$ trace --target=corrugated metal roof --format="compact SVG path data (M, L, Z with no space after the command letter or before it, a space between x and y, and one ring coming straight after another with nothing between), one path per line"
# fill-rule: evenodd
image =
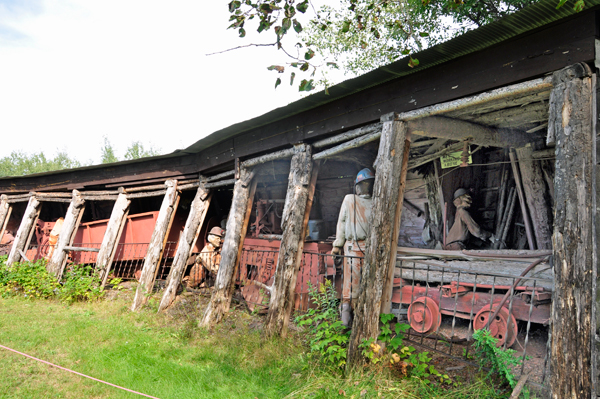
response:
M408 63L408 57L377 69L353 79L348 80L329 88L329 95L325 95L324 91L316 93L252 119L235 124L215 132L183 150L189 153L196 153L239 134L300 113L384 83L396 78L406 76L423 70L484 49L509 39L532 32L551 23L570 17L577 14L572 8L572 1L557 10L558 0L543 0L520 11L443 43L437 45L413 55L420 63L417 68L409 68ZM600 5L600 0L586 0L586 10Z

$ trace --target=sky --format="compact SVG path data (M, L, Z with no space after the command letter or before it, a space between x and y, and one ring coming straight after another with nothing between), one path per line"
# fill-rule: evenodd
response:
M208 54L252 42L271 40L271 35L253 35L249 27L246 39L239 39L236 31L226 29L228 22L227 0L172 0L168 2L151 0L0 0L0 159L14 151L43 152L50 157L62 150L83 163L99 163L104 136L108 138L120 159L133 141L140 141L146 146L152 146L164 153L187 147L208 134L238 122L252 118L301 98L298 88L283 84L274 90L276 72L266 70L267 66L283 62L282 55L272 47L244 49L208 56Z

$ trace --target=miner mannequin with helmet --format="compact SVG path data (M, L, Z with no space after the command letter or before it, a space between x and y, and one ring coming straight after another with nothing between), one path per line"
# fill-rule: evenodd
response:
M358 296L366 239L370 229L369 225L372 208L372 193L375 176L370 169L365 168L358 173L355 180L355 193L346 195L341 207L336 229L336 238L333 244L332 255L339 255L344 254L343 267L342 301L341 310L342 321L345 326L351 326L353 302Z
M221 258L221 253L222 240L224 236L224 230L218 226L214 226L209 232L207 239L208 242L197 257L192 268L191 268L187 285L188 288L194 288L198 286L203 282L209 279L214 280L218 271Z
M488 239L493 240L494 238L491 233L482 229L473 219L467 209L471 206L472 200L468 191L464 188L460 188L455 191L453 203L456 207L455 220L446 238L447 245L443 248L447 250L461 250L466 248L465 244L468 239L470 234L485 241Z

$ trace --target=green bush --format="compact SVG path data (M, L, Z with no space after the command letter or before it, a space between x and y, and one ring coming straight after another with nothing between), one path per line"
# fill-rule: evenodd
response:
M339 318L339 300L336 298L337 294L331 282L328 279L325 284L321 284L318 289L309 284L309 297L316 306L315 308L310 308L305 314L298 316L295 320L299 326L306 326L308 329L307 339L312 353L319 353L322 361L326 364L341 368L346 364L347 348L350 332L346 330Z
M10 296L21 296L27 298L56 298L67 303L84 300L90 300L100 298L103 294L99 279L92 271L91 266L75 265L69 268L63 277L62 283L58 282L55 277L46 270L46 260L39 260L35 262L26 262L16 263L10 267L6 265L6 255L0 258L0 293L3 297Z

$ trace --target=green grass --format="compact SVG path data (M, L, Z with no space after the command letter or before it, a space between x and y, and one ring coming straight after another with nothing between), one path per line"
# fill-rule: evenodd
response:
M130 313L131 295L129 291L116 298L88 303L76 303L69 306L50 300L29 300L21 298L0 298L0 344L105 381L160 398L318 398L341 397L368 398L488 398L499 397L489 385L479 380L472 384L455 388L435 387L417 380L397 380L387 368L369 369L344 377L320 366L309 358L299 336L294 334L288 339L265 340L258 326L260 318L242 310L231 311L222 323L211 332L196 328L196 321L203 306L196 297L185 297L169 314L155 314L156 300L152 298L150 306L140 313ZM0 348L0 398L130 398L141 397L65 372Z

